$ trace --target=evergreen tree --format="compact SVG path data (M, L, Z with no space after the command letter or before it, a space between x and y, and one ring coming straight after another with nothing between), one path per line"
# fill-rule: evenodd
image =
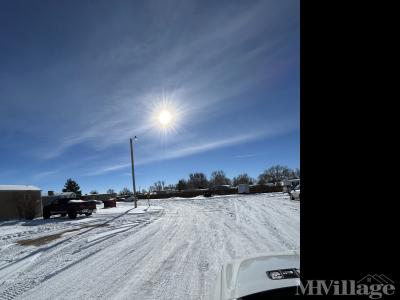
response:
M77 184L78 183L70 178L68 178L64 186L63 192L73 192L77 195L81 195L80 186Z

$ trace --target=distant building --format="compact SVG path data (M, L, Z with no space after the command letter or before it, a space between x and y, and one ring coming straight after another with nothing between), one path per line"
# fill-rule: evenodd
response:
M172 188L166 188L164 189L167 194L174 193L176 192L176 190Z
M159 190L161 191L155 191L155 193L160 195L165 194L168 192L164 190Z
M108 200L112 198L116 198L117 196L117 194L115 193L109 194L105 193L107 194L96 194L82 195L80 198L83 200L100 200L100 201L104 200Z
M217 185L210 188L213 190L219 191L223 191L231 189L231 186L229 185Z
M300 184L300 180L299 178L297 179L288 179L283 181L284 185L287 186L298 186L296 185Z
M41 190L37 187L30 185L0 185L0 219L31 219L42 216L42 209Z
M238 187L238 193L241 194L248 194L249 192L249 184L239 184Z
M272 184L273 185L267 184L256 184L254 185L250 185L249 188L249 192L252 193L263 193L278 192L282 192L284 188L283 186Z

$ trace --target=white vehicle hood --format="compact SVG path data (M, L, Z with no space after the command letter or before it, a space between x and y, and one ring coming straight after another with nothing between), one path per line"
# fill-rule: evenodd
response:
M215 288L213 299L236 299L248 295L268 290L300 285L300 278L289 279L273 280L268 277L267 271L296 268L294 269L300 269L300 264L299 251L288 251L271 253L265 255L235 260L227 264L223 265L217 281L220 286Z

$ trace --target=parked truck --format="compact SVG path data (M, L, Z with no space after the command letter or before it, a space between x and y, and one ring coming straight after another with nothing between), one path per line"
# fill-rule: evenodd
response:
M84 215L89 216L96 211L96 200L88 200L72 199L68 197L55 197L43 202L43 219L49 219L51 215L60 215L63 217L68 215L70 219L75 219L77 215L86 214Z

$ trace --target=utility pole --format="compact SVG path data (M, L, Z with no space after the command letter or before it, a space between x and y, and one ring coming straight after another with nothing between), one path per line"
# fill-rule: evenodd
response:
M134 166L133 149L133 140L131 137L130 139L130 143L131 157L132 175L133 192L134 194L134 207L137 208L137 203L136 190L135 183ZM136 140L137 140L137 137L135 135L134 139Z

